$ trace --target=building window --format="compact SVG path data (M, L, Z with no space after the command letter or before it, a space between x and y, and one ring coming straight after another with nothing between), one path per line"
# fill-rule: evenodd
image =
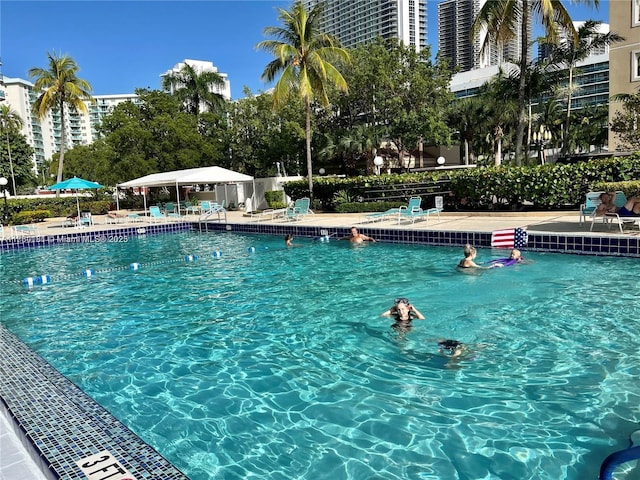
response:
M631 77L631 81L640 81L640 50L636 50L631 52L631 70L632 74Z
M632 26L635 27L640 27L640 0L633 0L632 5Z

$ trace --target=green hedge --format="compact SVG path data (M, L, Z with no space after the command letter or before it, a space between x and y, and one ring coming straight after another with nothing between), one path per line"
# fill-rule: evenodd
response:
M270 208L276 209L285 208L286 205L283 199L283 193L280 189L275 191L267 191L264 193L266 202Z
M25 224L39 222L43 221L46 218L50 218L53 216L49 210L25 210L17 213L13 216L13 220L15 224Z
M67 197L63 198L8 199L7 205L8 215L8 224L15 224L30 223L25 218L30 218L30 214L20 215L23 212L49 212L49 216L43 218L55 217L65 217L77 212L77 205L75 197ZM94 200L89 197L81 198L79 202L81 211L89 211L95 215L102 215L107 213L113 205L109 200ZM0 211L4 213L4 205L0 204Z
M624 182L620 188L627 195L638 193L640 174L640 152L628 157L593 161L567 165L541 165L521 167L507 166L466 169L446 171L450 182L451 195L444 200L448 206L455 205L459 208L482 210L500 208L520 208L525 202L532 204L533 209L546 210L560 208L575 208L584 201L587 192L597 190L596 186L606 182ZM319 177L314 179L314 200L319 202L326 210L337 210L340 203L335 202L336 198L351 198L346 203L363 203L363 199L358 200L359 193L367 189L392 188L394 184L420 183L427 184L443 178L441 173L424 172L348 178L333 178ZM285 192L294 199L308 196L307 180L285 183ZM414 193L409 189L403 192L407 199Z

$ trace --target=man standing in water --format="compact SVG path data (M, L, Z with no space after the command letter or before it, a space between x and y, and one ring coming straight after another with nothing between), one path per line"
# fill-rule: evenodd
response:
M365 242L370 242L375 243L375 239L366 235L359 233L357 227L352 227L350 236L340 238L340 240L348 240L352 243L356 243L359 244Z

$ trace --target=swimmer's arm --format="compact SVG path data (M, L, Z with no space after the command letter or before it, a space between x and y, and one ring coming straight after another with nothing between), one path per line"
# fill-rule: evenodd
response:
M393 308L382 313L381 316L385 316L386 317L391 316L395 313L395 309Z
M415 314L417 319L423 320L425 319L424 315L420 312L412 305L411 304L411 309Z

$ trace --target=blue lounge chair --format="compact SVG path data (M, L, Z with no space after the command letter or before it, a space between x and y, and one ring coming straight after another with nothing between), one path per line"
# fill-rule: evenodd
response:
M428 221L430 215L435 214L440 218L440 213L442 210L442 197L436 197L436 207L423 210L420 205L422 200L421 197L411 197L407 206L408 207L400 207L398 215L398 224L404 219L410 220L413 225L416 220L424 219Z
M397 217L400 212L400 208L392 208L382 212L376 212L365 215L364 219L359 223L364 223L371 222L382 221L381 222L385 220L389 217Z
M581 226L588 217L592 218L595 214L597 207L602 203L600 197L603 192L588 192L584 203L580 205L579 214L579 222Z
M150 219L154 222L160 221L161 220L166 222L167 218L165 214L160 211L160 207L156 206L150 206L149 209L149 215Z
M284 218L287 221L296 221L301 219L313 212L309 209L310 205L310 200L308 197L304 197L295 201L293 207L290 207L285 211Z

